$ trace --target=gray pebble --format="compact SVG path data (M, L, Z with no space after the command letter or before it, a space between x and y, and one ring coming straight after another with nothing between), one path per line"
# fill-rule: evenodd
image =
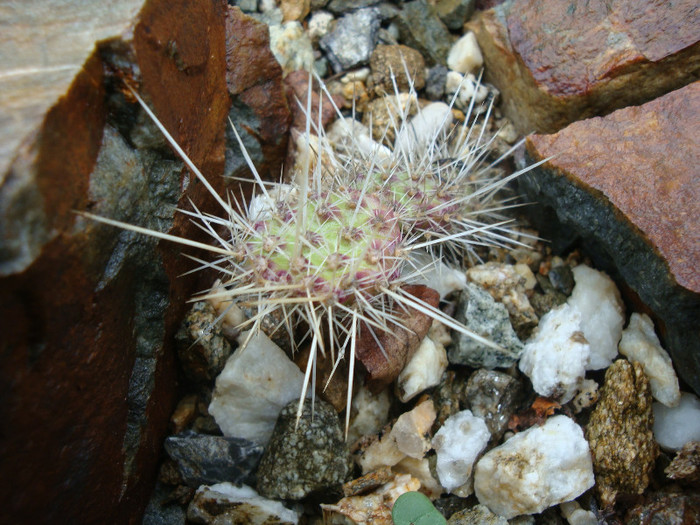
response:
M379 11L375 8L365 8L343 16L337 22L334 30L321 39L320 46L325 52L335 72L339 72L367 62L376 44L380 21Z
M502 350L495 349L477 341L463 333L458 333L457 343L451 347L447 355L450 363L467 365L477 368L509 367L517 361L523 349L523 345L516 335L510 322L509 315L504 305L495 301L487 291L472 283L468 283L466 290L462 292L456 313L455 318L469 329L502 347Z
M270 498L298 500L314 493L331 490L338 487L344 482L349 471L349 452L344 439L338 415L329 403L316 399L313 414L309 399L305 404L303 414L296 429L297 401L293 401L282 409L260 464L257 474L258 480L257 489L260 494Z
M261 446L241 438L230 438L192 433L185 433L168 437L165 441L164 446L167 453L176 464L183 481L187 485L195 488L203 484L212 484L226 481L240 483L247 479L260 460L263 450Z

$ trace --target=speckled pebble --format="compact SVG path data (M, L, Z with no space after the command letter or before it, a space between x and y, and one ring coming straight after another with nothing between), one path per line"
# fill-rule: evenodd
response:
M465 394L472 412L476 416L483 418L495 441L499 441L507 427L509 419L516 411L521 403L524 390L522 381L504 373L492 370L480 369L471 375L466 385Z
M587 437L590 444L596 479L596 489L603 507L612 507L617 499L618 494L641 494L648 486L656 458L659 452L652 431L653 422L652 401L649 383L640 364L620 359L614 362L606 371L604 384L600 392L600 399L592 413L587 428Z
M495 301L487 291L473 283L468 283L467 288L462 294L455 318L464 324L467 328L501 346L503 350L498 350L479 342L464 334L459 333L457 343L448 352L449 361L454 364L463 364L479 368L509 367L517 361L523 349L523 345L516 335L511 325L508 313L504 305Z
M282 409L271 438L260 462L257 487L259 493L269 498L299 500L311 494L340 487L349 473L349 455L338 416L331 405L316 398L313 415L310 401L305 404L303 413L296 429L296 420L297 402L291 402Z
M448 521L448 525L508 525L508 520L490 511L485 505L478 504L473 507L454 513Z
M367 62L376 44L380 23L379 12L376 8L363 8L342 17L336 22L335 28L321 39L320 46L325 51L334 71L339 72Z

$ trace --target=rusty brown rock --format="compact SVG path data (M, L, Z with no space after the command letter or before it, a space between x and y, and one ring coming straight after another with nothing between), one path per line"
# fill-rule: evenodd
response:
M399 92L408 92L411 81L416 91L425 87L425 61L419 52L407 46L401 45L388 45L378 44L370 56L370 65L375 92L381 95L386 94L395 94L394 80Z
M533 135L527 142L528 154L533 160L556 156L533 174L522 179L522 185L529 198L546 206L542 234L553 240L569 229L581 237L599 265L621 277L654 313L678 372L696 391L700 393L700 325L696 322L700 313L700 127L700 81L640 106L625 108L605 117L578 122L553 135ZM552 210L562 225L552 230L557 221Z
M308 72L299 70L291 73L284 80L286 95L291 108L293 117L292 122L292 127L297 130L304 132L306 128L306 114L299 104L300 102L305 109L308 96L309 82L309 76ZM333 104L324 92L321 96L319 87L314 83L312 87L311 114L314 118L313 122L317 125L318 119L319 105L322 104L321 109L321 123L324 128L330 124L337 116ZM341 95L334 95L334 102L337 107L342 107L343 101Z
M205 174L217 175L223 168L223 126L229 102L224 84L224 1L137 0L112 4L56 1L26 3L19 11L3 11L3 27L16 27L21 37L2 31L0 54L20 64L3 62L0 91L12 104L0 104L3 133L14 135L14 142L4 142L0 167L0 332L0 406L3 491L0 497L0 523L138 523L155 481L158 452L176 396L172 337L190 292L201 286L192 280L176 278L188 268L178 249L81 219L72 210L114 211L118 218L140 220L178 235L202 239L185 216L173 216L171 206L190 198L201 210L215 210L200 184L186 184L188 175L126 92L124 78L138 88L162 121ZM222 181L212 178L216 188L223 189ZM163 190L161 195L149 195L151 189Z
M566 7L560 2L536 0L510 0L484 12L466 25L475 32L485 60L486 80L500 88L503 99L503 111L522 133L533 131L551 133L576 120L603 114L628 105L640 104L700 78L700 43L697 28L700 24L700 13L694 0L686 0L670 3L664 0L641 2L635 0L593 1L582 3L571 2Z
M432 318L412 308L408 308L408 314L399 309L395 314L407 328L391 325L392 333L375 330L376 339L372 335L367 326L362 325L357 341L356 354L357 358L364 366L368 373L367 384L371 391L378 392L391 383L398 375L415 352L428 331L432 323ZM439 301L439 293L423 285L408 285L403 287L404 291L437 308Z
M649 384L642 367L639 363L630 363L622 359L613 363L607 370L599 401L591 415L586 431L586 436L590 446L596 483L596 489L603 507L611 509L619 495L626 494L637 495L642 493L648 485L659 449L652 432L653 423L652 400Z
M289 131L292 115L285 94L281 67L270 50L269 41L269 31L267 25L243 13L239 8L229 7L226 14L226 81L232 101L232 107L229 115L244 143L261 177L271 180L278 180L281 166L285 159ZM235 136L227 125L226 167L223 173L227 176L243 176L249 171Z

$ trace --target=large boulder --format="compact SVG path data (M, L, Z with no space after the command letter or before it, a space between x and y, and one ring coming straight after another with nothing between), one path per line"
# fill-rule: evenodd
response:
M188 206L190 200L203 211L217 211L202 185L195 182L136 103L126 86L134 86L219 192L223 190L224 130L229 103L226 85L225 26L226 4L223 0L126 0L115 3L55 0L25 2L1 10L0 57L0 291L1 329L0 358L0 452L4 485L0 502L0 521L7 523L139 523L155 479L159 450L175 400L175 370L171 340L189 294L200 286L195 279L177 279L190 266L178 247L86 220L73 211L83 210L203 241L203 236L175 206Z
M625 106L643 103L700 78L700 11L695 0L668 1L664 0L596 0L564 3L553 0L509 0L473 18L466 26L475 32L484 57L486 80L497 86L503 97L503 111L522 133L532 132L552 133L576 120L606 113Z

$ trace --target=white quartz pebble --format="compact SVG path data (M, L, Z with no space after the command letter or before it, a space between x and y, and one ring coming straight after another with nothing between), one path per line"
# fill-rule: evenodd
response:
M700 399L692 393L682 393L678 406L671 408L659 403L653 403L654 424L653 429L654 437L663 449L678 451L689 441L700 441Z
M260 444L266 444L272 432L280 410L291 401L300 397L304 375L288 356L261 331L251 338L246 348L236 350L229 358L223 370L216 380L216 385L208 410L226 437L241 437ZM239 342L243 341L250 332L244 332L239 337Z
M574 499L594 485L594 478L590 450L581 428L567 416L560 415L549 418L542 426L532 427L514 436L498 447L487 452L476 465L474 483L475 492L479 502L489 507L491 511L509 519L518 515L539 513L551 506Z
M245 485L237 486L229 482L224 482L209 486L203 485L198 488L193 499L188 508L188 519L198 523L220 521L218 519L210 520L216 517L215 511L225 512L228 519L236 523L266 523L297 524L299 520L298 513L285 507L281 502L268 499L261 496L253 489Z
M433 438L432 445L437 454L436 470L441 484L446 491L461 497L468 497L473 492L472 475L473 463L486 446L491 436L486 424L482 418L474 416L470 410L464 410L449 417Z
M416 151L423 151L430 145L434 144L437 138L441 137L449 128L454 118L450 107L446 104L442 102L433 102L419 110L419 113L413 117L407 125L402 127L395 141L395 150L400 151L409 156L409 158L417 155Z
M581 314L581 325L585 338L589 342L591 351L587 370L597 370L605 368L611 365L618 352L617 346L621 336L624 323L624 308L619 291L611 278L604 273L582 264L573 269L575 284L572 294L568 300L568 304L579 310Z
M680 400L680 393L678 379L674 370L670 356L661 346L658 338L655 333L652 320L645 314L632 313L628 327L623 332L619 347L620 353L626 356L630 361L638 362L643 366L645 374L649 379L652 396L658 401L670 407L677 406Z
M529 377L536 392L542 396L556 399L563 403L570 401L574 396L584 378L590 352L590 347L581 330L581 314L574 308L564 303L543 316L535 332L525 346L519 364L520 370Z
M586 511L575 501L561 503L560 508L562 514L566 519L570 525L598 525L598 521L595 514L591 511Z
M448 365L447 352L442 344L435 342L427 335L422 341L418 349L399 375L396 382L396 391L400 401L405 403L428 388L438 385Z
M447 65L449 69L463 74L472 73L482 67L483 63L483 57L475 36L473 32L468 32L454 43L449 52L447 60Z

